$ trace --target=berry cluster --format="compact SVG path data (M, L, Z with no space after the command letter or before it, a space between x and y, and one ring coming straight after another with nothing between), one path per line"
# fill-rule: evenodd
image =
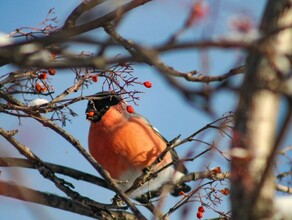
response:
M203 206L200 206L198 207L197 218L201 219L203 216L203 214L205 211Z
M54 87L49 85L47 81L48 77L48 75L54 76L56 74L56 70L53 68L48 68L50 69L39 71L38 70L37 77L38 79L35 84L34 87L35 92L39 93L43 93L48 91L54 91Z

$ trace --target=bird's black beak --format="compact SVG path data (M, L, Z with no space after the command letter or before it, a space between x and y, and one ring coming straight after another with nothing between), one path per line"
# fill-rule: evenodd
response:
M113 93L107 92L101 92L96 94L96 98L93 99L88 101L88 104L85 112L86 114L86 119L91 121L94 122L100 121L102 117L108 110L111 106L114 106L118 104L122 99L119 95Z

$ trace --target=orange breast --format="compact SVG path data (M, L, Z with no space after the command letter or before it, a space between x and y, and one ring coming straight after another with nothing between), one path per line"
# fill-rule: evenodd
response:
M89 148L90 152L95 159L110 173L113 178L119 179L124 173L132 170L134 171L141 170L152 163L166 147L166 144L162 138L156 134L153 130L144 120L137 117L131 117L129 120L122 117L122 115L118 116L122 120L115 120L118 119L113 116L111 120L111 112L107 112L104 117L103 121L91 124L89 135ZM172 160L169 153L161 164L164 164ZM115 121L113 125L111 121Z

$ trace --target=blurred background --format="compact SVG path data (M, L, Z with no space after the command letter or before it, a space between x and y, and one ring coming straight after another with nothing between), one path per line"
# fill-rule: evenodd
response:
M235 92L227 91L221 91L212 98L211 103L214 115L210 116L185 99L177 90L167 83L159 73L148 65L133 65L133 73L142 82L149 80L154 85L150 89L137 85L133 88L143 92L137 104L131 103L137 112L143 115L169 140L181 134L181 138L186 137L212 121L235 109L237 101L237 96ZM119 33L126 38L145 45L158 45L164 42L184 24L190 9L194 2L190 0L157 0L134 9L123 18L118 29ZM0 122L2 127L7 130L18 129L19 133L15 137L20 141L30 147L33 152L45 161L63 165L94 174L97 173L80 154L67 142L49 129L44 127L32 119L17 118L1 114ZM208 12L206 17L192 26L180 39L187 40L195 40L229 38L236 36L234 24L237 20L247 19L252 26L256 27L262 14L266 1L261 0L257 1L251 0L242 1L238 0L205 1ZM54 9L50 17L57 17L58 22L54 25L61 26L66 18L81 1L74 0L68 1L46 0L40 1L36 0L24 1L23 0L0 1L0 32L8 34L22 27L34 28L42 25L41 23L46 17L50 9ZM195 70L207 75L220 75L244 63L245 53L241 50L204 49L200 50L188 50L167 53L161 57L166 63L183 72ZM52 208L20 201L5 197L0 197L0 215L2 219L20 219L24 220L37 219L62 219L81 220L90 218ZM32 187L39 190L52 192L64 196L50 181L44 179L34 170L1 167L0 179ZM71 121L63 128L80 141L86 149L89 124L85 117L86 100L70 106L79 115L71 117ZM219 165L223 171L228 171L228 164L217 151L206 157L202 157L191 163L186 164L190 171L202 171ZM93 185L69 179L81 194L108 204L113 194ZM70 70L57 70L57 74L49 79L55 90L55 95L63 92L65 88L72 86L74 82L74 76ZM201 134L198 138L210 143L216 142L217 147L224 152L228 151L229 139L221 137L217 132L208 132ZM178 152L181 157L192 151L194 155L208 148L203 144L192 142L179 147ZM19 157L19 153L2 138L0 138L0 153L2 157ZM85 96L102 90L102 83L92 83L84 92ZM96 30L88 33L94 39L104 39L105 35L102 31ZM9 65L0 68L0 75L16 70L19 67ZM224 211L229 211L228 195L217 209ZM190 89L200 88L204 85L193 83L188 83L183 80L178 80ZM78 53L85 51L92 51L90 47L81 45L71 49ZM209 218L219 216L215 212L208 210L203 218ZM241 81L242 75L233 77L232 82L237 86ZM103 10L107 11L114 7L122 1L116 1L112 6L105 5ZM121 51L112 49L108 55L117 56ZM174 204L178 198L169 198L167 202ZM289 137L283 145L285 146L292 142L292 137ZM195 207L193 213L188 217L194 220L196 212ZM180 211L170 217L179 219ZM189 206L198 207L199 203L194 203ZM103 11L95 11L102 15ZM282 106L284 112L285 106Z

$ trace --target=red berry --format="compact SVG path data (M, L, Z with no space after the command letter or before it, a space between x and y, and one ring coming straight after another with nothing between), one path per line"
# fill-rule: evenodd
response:
M118 64L122 67L127 67L129 65L125 62L121 62Z
M230 190L227 188L223 188L225 189L221 189L220 192L224 195L226 196L230 194Z
M37 84L36 82L35 87L36 92L41 93L42 91L42 87L38 82Z
M41 92L46 92L47 91L47 87L42 87Z
M195 13L198 18L202 18L205 17L208 11L208 9L207 5L203 2L195 2L193 6L193 13Z
M98 75L93 75L91 78L93 82L98 82Z
M42 72L39 76L39 80L40 79L44 80L47 79L47 73L46 72Z
M204 213L205 211L203 206L199 206L198 208L198 212L200 212Z
M215 168L212 170L215 174L221 173L221 169L219 166Z
M181 196L185 195L185 192L181 191L179 193L180 197Z
M49 67L48 72L50 75L55 75L56 73L56 69L52 68L50 68Z
M150 81L146 81L142 84L147 88L151 88L152 87L152 83Z
M134 108L132 106L128 105L126 108L127 112L131 114L135 112Z
M201 219L203 217L203 213L201 212L197 212L197 218Z
M231 24L233 28L242 33L246 33L250 31L253 27L252 21L248 18L250 17L239 17L241 18L232 19Z

